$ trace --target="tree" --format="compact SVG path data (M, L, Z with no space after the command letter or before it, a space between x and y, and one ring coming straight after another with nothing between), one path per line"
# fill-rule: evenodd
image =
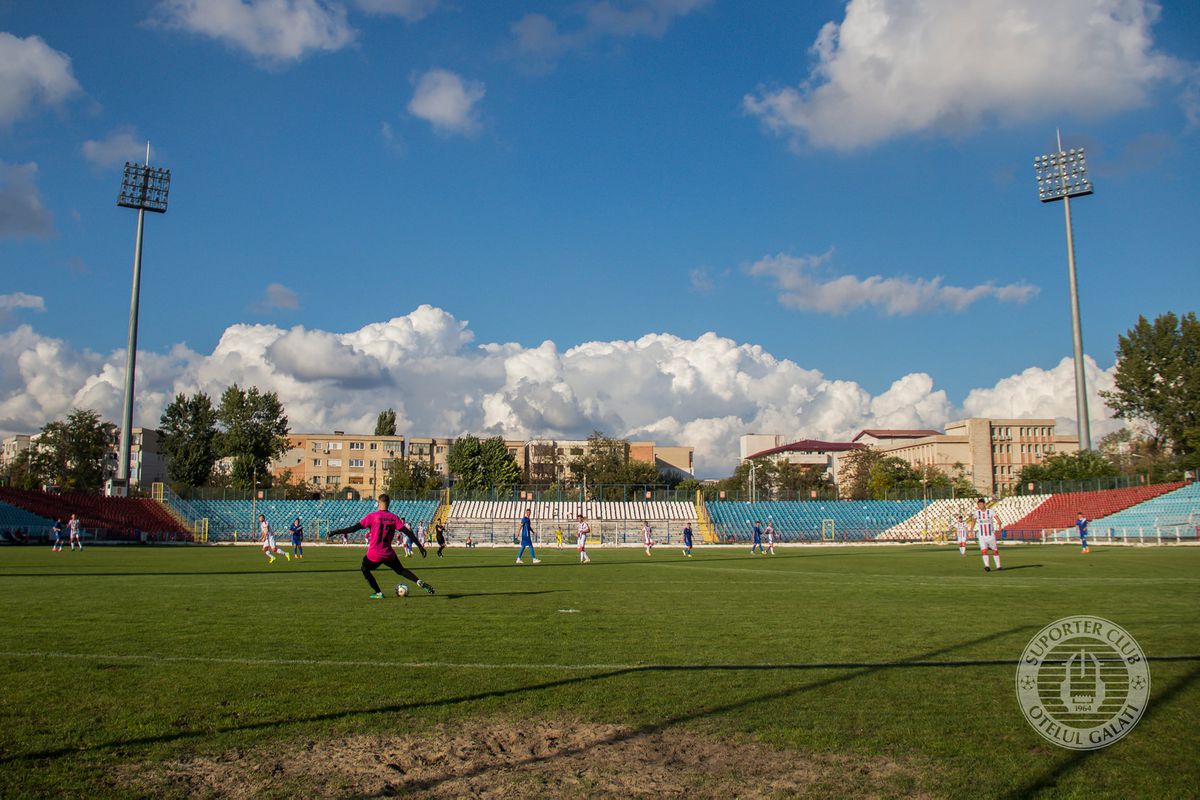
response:
M1144 476L1147 483L1157 483L1178 480L1182 477L1183 467L1164 448L1154 437L1148 436L1128 428L1123 428L1104 436L1097 445L1097 450L1105 456L1121 474Z
M291 469L284 469L279 476L276 488L282 488L285 500L306 500L312 498L314 494L313 487L296 476Z
M234 486L240 489L251 489L254 485L269 486L271 479L268 463L288 450L289 444L287 437L289 431L288 422L283 406L275 392L261 393L256 386L246 390L235 384L223 393L216 417L223 428L219 438L220 451L224 456L232 458L231 480Z
M503 437L493 437L482 441L473 435L466 435L455 439L447 456L447 466L458 490L466 492L481 492L490 489L508 489L520 483L522 474Z
M868 447L850 451L840 460L838 480L839 490L842 498L849 499L865 500L870 496L868 485L872 466L884 456L880 452Z
M825 468L817 465L805 465L779 461L774 466L772 479L773 496L777 499L809 499L815 490L818 497L824 496L831 485Z
M447 467L454 481L457 489L464 492L478 492L488 489L488 484L483 459L483 446L478 437L469 434L457 438L451 446L447 455Z
M100 490L105 478L105 463L118 434L114 423L102 421L98 413L89 409L74 409L65 421L57 421L47 424L33 447L28 462L29 477L35 478L34 485L50 484L72 491L91 492Z
M480 456L484 475L489 486L500 490L509 489L519 484L521 479L521 471L514 456L510 453L505 440L498 436L482 441Z
M407 493L415 492L420 493L435 491L441 487L442 483L441 479L428 463L421 461L415 461L411 462L400 459L393 459L387 470L386 485L386 490L388 494L397 497Z
M9 467L7 476L9 485L15 488L33 490L39 488L41 482L37 471L37 466L34 462L34 450L26 449L17 453Z
M527 464L527 482L536 485L551 485L557 483L562 460L557 447L551 442L534 442L529 447L529 458Z
M587 482L588 486L613 485L654 485L664 482L655 464L630 459L631 448L628 441L610 437L599 431L594 431L588 438L588 443L583 454L571 459L569 467L576 478Z
M390 408L381 412L378 416L374 435L379 436L396 436L396 414L394 410Z
M1074 453L1057 453L1045 459L1040 464L1027 464L1021 469L1018 479L1018 483L1030 483L1068 481L1083 481L1115 476L1119 471L1106 457L1095 451L1079 451Z
M895 456L882 456L869 467L867 485L869 497L876 500L887 499L893 494L921 486L921 474L912 465Z
M1118 418L1144 420L1152 426L1155 438L1179 455L1190 456L1200 453L1200 322L1193 311L1180 318L1168 311L1151 323L1142 315L1135 326L1118 338L1114 391L1101 393Z
M189 397L179 393L166 408L160 418L160 447L168 463L168 475L171 481L190 486L203 486L209 483L215 465L219 458L218 445L217 414L208 395L201 391Z

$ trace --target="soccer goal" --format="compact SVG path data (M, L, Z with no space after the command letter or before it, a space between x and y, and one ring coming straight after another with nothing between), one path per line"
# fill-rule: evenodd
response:
M836 524L834 519L823 519L821 531L823 541L834 541L836 537Z

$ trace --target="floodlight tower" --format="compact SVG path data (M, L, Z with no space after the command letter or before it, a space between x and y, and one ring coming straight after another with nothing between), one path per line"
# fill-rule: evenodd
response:
M150 145L147 141L146 158L143 165L126 162L117 205L138 210L128 335L128 344L122 427L118 454L119 460L117 480L122 494L128 494L130 471L130 458L140 287L143 234L145 212L166 213L170 180L170 169L149 166Z
M1088 176L1083 148L1062 150L1061 132L1057 132L1057 152L1036 157L1034 163L1040 200L1044 203L1062 200L1065 218L1069 287L1072 321L1078 438L1080 449L1091 450L1090 425L1088 411L1079 303L1070 204L1070 198L1093 194L1093 187Z

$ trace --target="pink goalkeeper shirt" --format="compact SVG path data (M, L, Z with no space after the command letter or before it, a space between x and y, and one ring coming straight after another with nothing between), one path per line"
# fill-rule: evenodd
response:
M403 520L389 511L380 510L371 513L360 520L359 525L368 528L367 540L368 544L367 558L373 561L381 561L398 558L392 547L392 543L396 530L403 525Z

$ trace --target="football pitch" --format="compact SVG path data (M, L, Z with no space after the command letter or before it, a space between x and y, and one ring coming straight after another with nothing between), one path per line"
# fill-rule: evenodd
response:
M372 601L358 569L362 549L310 547L303 562L266 564L257 548L96 548L55 554L48 547L0 549L0 795L7 796L789 797L1194 797L1200 782L1200 548L1151 549L1014 546L1003 550L1005 570L986 574L976 553L934 546L784 548L773 558L725 548L700 548L690 561L674 548L595 550L592 565L579 565L574 549L540 548L541 565L514 566L515 550L447 550L447 557L404 560L438 591ZM1096 751L1063 750L1040 737L1022 716L1014 691L1016 663L1031 637L1047 624L1074 613L1105 617L1131 632L1151 660L1151 701L1137 728L1112 746ZM395 586L395 577L380 569L380 584Z

